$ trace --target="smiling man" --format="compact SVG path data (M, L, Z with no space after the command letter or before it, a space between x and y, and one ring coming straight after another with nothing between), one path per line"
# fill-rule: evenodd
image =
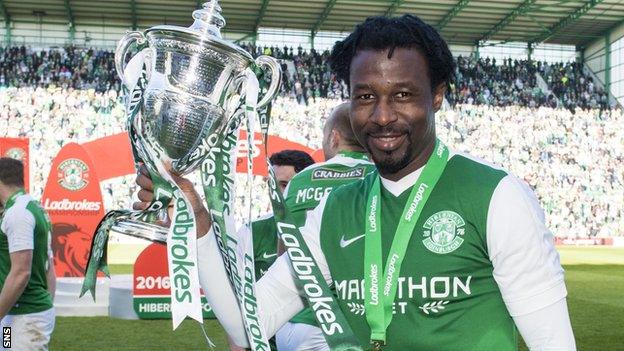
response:
M445 90L453 75L454 62L447 45L434 28L411 14L397 18L371 17L361 24L345 39L334 46L331 57L332 70L350 86L351 124L358 140L369 152L379 172L334 190L307 217L301 232L326 282L334 288L339 306L361 346L366 349L401 350L459 350L500 351L517 349L516 327L531 350L575 350L575 345L567 309L564 276L550 233L544 224L544 215L533 193L526 184L507 172L468 155L449 150L435 135L435 115L442 103ZM227 281L214 236L206 225L198 233L210 232L198 240L200 278L208 300L230 336L243 347L247 343L239 311ZM292 276L299 262L291 263L287 255L282 255L259 282L256 289L261 322L269 336L305 306ZM335 317L325 309L314 312L326 322L335 321Z

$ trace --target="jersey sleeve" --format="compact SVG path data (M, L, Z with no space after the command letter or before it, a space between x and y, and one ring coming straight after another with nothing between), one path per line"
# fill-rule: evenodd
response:
M489 257L493 265L493 275L498 285L505 303L512 317L528 314L546 307L564 298L567 294L563 273L558 254L555 249L553 236L546 227L544 215L534 194L527 184L513 176L509 175L501 180L494 192L489 206L487 224L487 242Z
M566 299L564 298L548 306L539 310L520 316L514 317L514 321L523 339L530 350L576 351L576 348L574 336L569 318Z
M235 344L241 347L248 347L243 318L236 297L235 292L230 283L220 256L217 240L212 229L203 237L198 239L198 267L200 284L209 303L222 326ZM262 278L256 284L256 296L260 321L268 337L272 337L277 331L282 326L304 308L304 304L299 294L293 279L290 264L287 255L281 255Z
M242 317L233 289L229 283L220 255L217 242L211 229L206 235L198 240L198 265L200 282L207 299L219 321L235 343L240 346L247 346ZM304 303L297 288L293 277L294 273L288 255L282 254L257 283L256 287L259 315L261 323L269 337L275 334L277 330L304 308ZM305 225L301 228L301 232L326 281L331 283L331 277L326 260L320 246L320 227L325 201L324 199L317 208L309 213ZM248 245L243 242L239 242L239 246Z
M205 296L215 315L234 343L239 346L244 347L248 347L242 315L237 301L235 293L229 281L221 256L216 238L212 228L202 237L197 239L198 272L200 284Z
M33 214L25 208L16 204L5 213L2 223L2 230L7 236L9 253L24 250L34 250L34 232L36 223Z

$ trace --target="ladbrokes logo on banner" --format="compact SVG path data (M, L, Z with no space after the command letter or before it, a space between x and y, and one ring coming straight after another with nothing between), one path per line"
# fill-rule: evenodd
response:
M57 276L74 277L84 276L84 268L87 262L91 239L97 225L104 214L104 209L98 177L90 155L81 145L72 143L65 146L54 159L41 202L48 213L53 224L52 233L52 246L54 257L55 268Z

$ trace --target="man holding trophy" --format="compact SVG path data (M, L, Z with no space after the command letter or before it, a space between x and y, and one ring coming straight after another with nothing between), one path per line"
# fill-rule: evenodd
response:
M182 289L194 290L197 275L217 318L237 345L267 351L266 339L304 307L303 298L308 302L331 350L517 350L517 327L530 349L575 350L574 340L567 311L566 290L560 263L535 196L525 184L505 171L448 148L435 136L435 118L454 73L454 61L447 45L434 28L409 14L398 18L372 17L356 27L354 32L334 46L331 57L332 69L350 88L350 121L355 136L373 158L378 171L333 191L307 216L304 227L295 226L272 177L269 183L277 228L287 250L256 284L253 278L253 253L235 255L236 239L230 235L233 223L224 216L231 212L232 169L227 162L212 163L201 155L220 149L212 159L227 158L241 114L234 113L242 103L219 104L234 117L223 124L226 137L201 136L202 146L187 152L196 142L187 137L189 127L211 121L166 124L194 114L189 108L200 107L199 117L214 115L214 105L203 105L174 94L145 90L143 111L153 122L135 123L138 156L143 160L165 160L148 168L152 182L140 194L146 208L159 209L167 205L161 199L172 199L175 204L167 239L172 280L181 284L172 288L172 301ZM203 65L201 60L178 58L180 47L164 30L147 30L147 41L156 47L153 71L168 73L151 75L161 87L184 82L202 92L207 85L228 86L225 82L207 79L216 65ZM201 164L205 177L206 209L193 188L166 172L184 173L183 165ZM245 111L253 111L258 89L253 76L247 73L245 82L231 78L231 88L245 86ZM193 273L192 280L175 276L183 271ZM209 24L223 23L213 12ZM262 114L261 123L265 131L269 115ZM185 72L198 72L191 77L181 75ZM95 244L92 257L100 254ZM178 108L179 115L167 112ZM193 232L199 237L196 248ZM230 96L225 89L220 97Z
M379 173L336 189L311 212L301 230L316 264L311 266L293 229L283 222L277 224L289 256L281 256L258 283L256 290L260 320L269 336L304 306L300 296L306 296L332 349L437 350L517 350L516 326L530 349L575 350L574 341L567 311L563 273L549 231L545 228L543 214L531 190L517 178L480 160L450 150L436 138L434 117L442 102L446 86L453 76L453 59L447 45L435 30L416 17L406 15L399 18L373 17L360 24L349 37L335 45L332 55L332 69L350 85L352 127L357 138L372 156ZM241 322L234 303L226 307L229 292L220 285L225 275L217 254L217 246L211 231L198 240L200 279L215 312L235 341L246 342L242 327L232 326ZM321 283L310 267L320 268L323 280L334 287L340 308L334 309L323 293ZM331 346L332 338L349 333L348 327L355 333L356 343ZM342 324L340 314L346 317L348 323Z

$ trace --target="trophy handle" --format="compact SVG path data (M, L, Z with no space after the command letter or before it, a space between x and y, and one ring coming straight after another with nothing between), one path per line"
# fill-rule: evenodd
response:
M125 64L125 57L128 51L132 44L136 43L140 48L147 42L145 35L141 32L137 31L131 31L126 34L119 42L116 48L115 53L115 66L119 77L123 84L128 87L124 74Z
M265 55L261 55L256 60L256 64L260 67L264 69L269 69L271 76L271 82L267 92L260 100L257 105L258 108L261 108L268 104L279 93L279 89L281 81L281 67L276 59Z

